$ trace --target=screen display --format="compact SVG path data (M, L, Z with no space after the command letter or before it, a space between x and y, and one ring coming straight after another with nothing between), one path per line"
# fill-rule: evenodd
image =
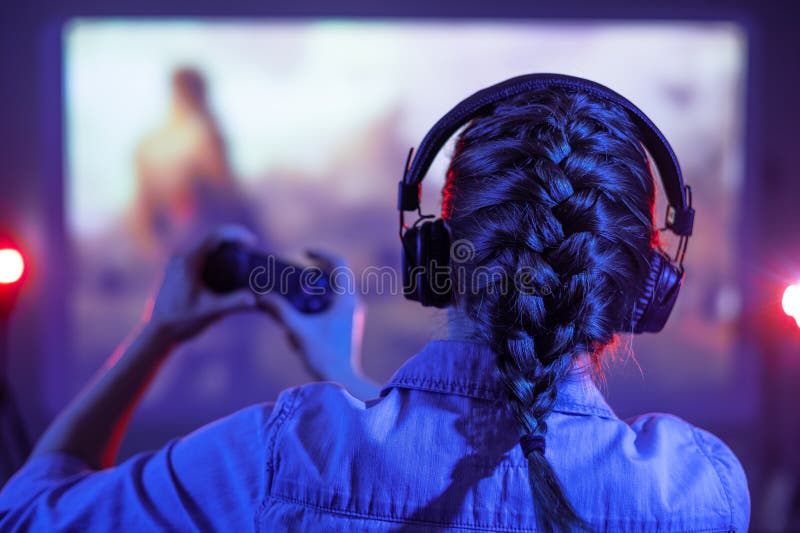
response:
M727 409L718 393L732 387L737 374L737 320L740 298L735 231L743 180L747 39L741 27L729 22L678 22L437 21L77 19L64 26L64 156L67 233L79 273L68 293L69 349L47 361L49 405L63 405L139 321L167 258L220 222L244 223L259 235L261 249L301 261L303 249L329 250L349 260L367 309L362 360L366 373L383 382L429 339L445 336L446 315L403 300L398 281L357 276L367 268L400 267L395 190L410 146L417 146L431 125L457 102L478 89L516 75L533 72L555 72L586 77L616 89L644 110L670 139L693 191L697 217L686 266L688 273L675 312L663 334L620 339L616 362L606 371L610 404L622 415L651 410L678 412L696 423ZM169 435L255 402L273 400L280 390L311 379L277 327L265 316L251 314L226 319L173 356L146 396L134 424L161 425ZM437 158L423 185L424 212L438 213L451 141ZM662 198L656 210L660 223L666 208Z

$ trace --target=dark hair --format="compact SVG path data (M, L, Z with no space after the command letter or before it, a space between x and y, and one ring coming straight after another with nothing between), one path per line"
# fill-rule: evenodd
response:
M192 67L184 66L176 69L172 74L172 82L173 90L184 98L189 103L193 106L200 109L204 109L206 105L206 82L202 72Z
M490 344L510 398L509 406L523 433L543 437L547 431L547 417L554 407L558 381L568 373L575 356L588 352L596 364L603 349L614 340L616 332L631 331L631 314L657 234L652 221L656 187L635 127L623 109L585 92L561 89L544 89L526 93L497 104L485 115L474 119L459 136L443 190L443 212L453 239L469 242L474 253L463 266L468 276L478 268L504 272L506 283L492 276L481 285L455 291L454 302L473 320L478 339ZM528 454L530 484L541 528L545 530L588 528L567 499L556 475L541 449Z

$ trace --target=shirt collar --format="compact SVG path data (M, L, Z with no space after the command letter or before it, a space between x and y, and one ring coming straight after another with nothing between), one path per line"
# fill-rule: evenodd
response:
M459 395L491 401L502 401L507 397L495 363L495 356L487 345L464 341L441 340L428 343L422 350L410 359L398 370L380 392L382 397L392 388L404 388ZM554 411L614 418L613 412L592 380L588 369L575 367L559 384Z

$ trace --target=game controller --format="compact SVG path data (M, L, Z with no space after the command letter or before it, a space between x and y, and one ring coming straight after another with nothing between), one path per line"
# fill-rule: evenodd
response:
M333 296L328 272L317 266L303 266L281 260L274 255L255 251L236 243L225 242L207 256L201 275L204 283L212 292L224 293L247 288L258 294L273 293L280 294L302 313L318 313L328 308L332 300Z

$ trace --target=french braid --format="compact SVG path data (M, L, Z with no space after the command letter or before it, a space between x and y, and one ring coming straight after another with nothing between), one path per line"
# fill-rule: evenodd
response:
M498 286L499 278L456 292L455 301L475 323L476 335L491 346L509 397L509 407L524 433L543 438L547 432L547 418L555 405L558 382L567 374L577 354L588 353L596 360L618 331L630 330L625 317L630 317L638 289L643 280L655 233L653 224L654 182L634 127L624 111L587 93L561 89L546 89L523 94L496 105L488 114L473 120L459 137L443 191L443 213L454 239L466 239L475 251L464 266L468 274L478 268L498 270L515 283ZM544 531L588 528L568 500L541 447L528 453L529 477L540 525Z

